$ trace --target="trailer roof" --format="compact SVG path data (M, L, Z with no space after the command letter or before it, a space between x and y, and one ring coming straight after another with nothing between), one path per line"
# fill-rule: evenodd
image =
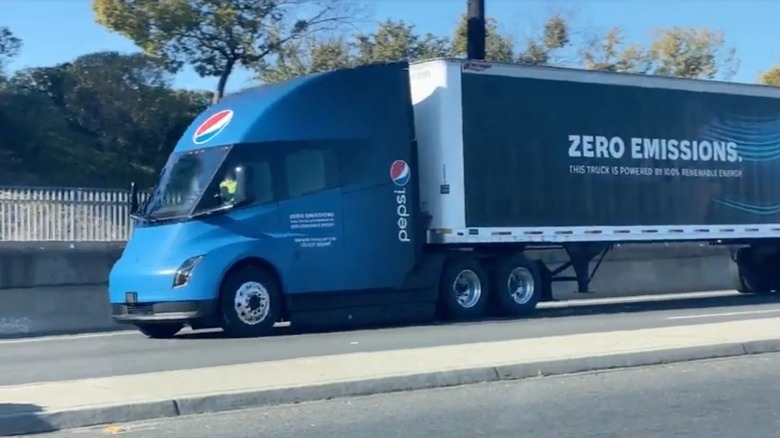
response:
M686 91L741 95L772 98L780 98L780 87L767 86L758 84L739 83L706 79L693 79L645 74L614 72L590 70L567 67L528 65L513 63L489 61L479 61L454 58L434 58L412 62L409 65L419 66L441 62L458 65L473 74L482 74L575 82L596 83L611 85L672 89Z

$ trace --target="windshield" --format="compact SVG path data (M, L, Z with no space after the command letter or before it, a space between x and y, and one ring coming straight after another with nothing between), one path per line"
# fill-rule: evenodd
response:
M208 148L176 153L172 154L161 173L159 182L148 200L140 210L139 215L147 219L160 220L169 219L189 215L212 180L215 173L222 163L230 148L228 145L224 147Z

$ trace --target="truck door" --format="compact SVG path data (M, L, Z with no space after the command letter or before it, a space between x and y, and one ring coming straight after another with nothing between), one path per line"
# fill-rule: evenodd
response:
M286 147L280 163L283 183L286 192L285 199L278 204L283 231L288 234L288 249L291 255L286 272L287 291L291 293L336 291L342 289L344 274L342 259L343 244L340 187L336 152L326 143L314 141L295 142L291 147Z

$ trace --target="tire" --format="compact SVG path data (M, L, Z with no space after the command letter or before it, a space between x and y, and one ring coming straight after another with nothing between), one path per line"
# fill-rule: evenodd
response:
M281 310L281 295L278 284L273 276L264 269L254 266L242 266L230 273L221 286L220 299L221 327L229 337L256 337L268 335L272 332L275 323L280 320Z
M182 329L184 325L179 323L153 323L151 324L137 324L136 327L143 335L153 339L171 339Z
M545 287L540 274L538 262L532 261L520 254L508 258L499 263L493 274L492 282L494 286L493 296L495 301L497 311L500 315L514 317L523 316L533 313L544 292Z
M735 259L737 264L738 286L737 291L744 294L749 294L766 295L772 293L772 288L764 271L761 265L755 263L751 248L741 248L737 250Z
M475 258L469 257L456 257L447 261L442 272L439 290L440 302L440 308L443 318L447 320L471 320L485 317L488 300L489 279L485 270Z

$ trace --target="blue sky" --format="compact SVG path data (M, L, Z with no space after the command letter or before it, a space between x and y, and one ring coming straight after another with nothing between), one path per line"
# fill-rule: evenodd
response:
M780 63L780 27L776 24L780 13L780 0L586 0L574 1L552 0L486 0L486 12L499 20L502 30L520 39L535 32L551 12L562 12L571 19L578 29L603 30L616 25L622 27L630 40L641 43L648 42L654 28L674 26L705 26L725 31L728 46L736 48L740 63L739 71L731 80L754 83L760 72ZM53 64L66 61L85 53L104 50L135 51L133 43L119 35L110 33L94 23L90 0L0 0L0 25L10 26L13 32L25 41L22 55L10 65L12 69ZM388 18L405 20L416 25L419 31L450 35L460 13L465 10L467 0L375 0L369 9L374 22ZM216 78L199 78L190 70L177 75L175 84L179 87L212 89ZM251 85L251 74L242 71L231 78L228 91ZM364 28L369 31L373 24L367 23Z

